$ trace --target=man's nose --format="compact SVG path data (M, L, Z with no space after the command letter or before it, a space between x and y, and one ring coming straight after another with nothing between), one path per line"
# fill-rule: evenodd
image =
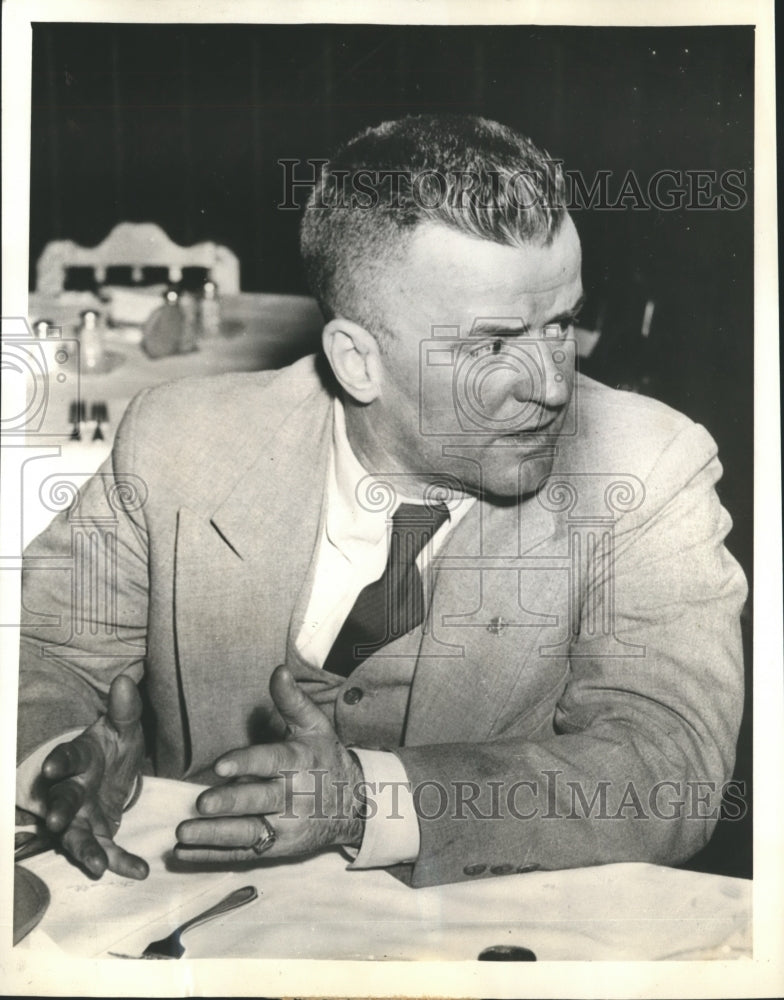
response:
M549 344L544 341L530 347L524 375L516 380L513 387L513 396L520 402L534 402L553 409L566 405L570 399L573 363L570 352L563 344Z

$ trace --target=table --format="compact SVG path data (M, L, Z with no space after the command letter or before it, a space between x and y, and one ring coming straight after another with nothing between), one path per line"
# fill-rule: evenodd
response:
M315 301L311 297L260 293L242 293L221 298L223 337L201 340L196 352L152 360L140 349L140 328L124 327L106 330L106 349L123 362L106 374L76 372L70 364L58 368L52 344L46 341L50 372L41 423L24 439L24 446L7 450L8 475L19 479L24 501L21 512L20 539L24 547L49 523L56 510L44 500L53 483L67 480L79 488L108 456L116 429L130 400L143 389L180 378L281 367L318 348L323 320ZM32 293L29 300L29 322L45 317L61 328L61 340L72 339L81 309L102 305L90 294L76 293L48 296ZM82 441L70 440L69 406L77 399L83 400L88 418L94 402L106 403L110 421L102 427L104 440L92 441L96 423L89 419L82 425ZM40 379L31 391L41 392Z
M52 901L41 923L17 946L32 952L64 951L73 956L109 957L110 951L136 957L151 942L241 885L256 885L260 898L248 906L189 931L183 938L187 957L376 960L474 960L485 947L502 944L521 945L534 951L539 961L560 960L740 959L751 957L751 882L645 864L621 864L553 872L534 872L413 890L382 870L350 871L342 854L336 850L296 862L265 862L239 870L177 870L170 857L176 823L192 814L200 785L146 777L141 797L126 816L117 841L148 859L150 878L140 883L110 875L94 883L62 856L50 852L23 863L49 885Z
M323 319L315 301L311 297L258 293L240 293L221 298L222 336L212 339L199 339L197 351L151 360L140 350L140 328L124 327L106 330L106 349L121 358L122 363L108 373L92 374L81 372L78 389L89 410L93 401L109 401L111 422L109 428L111 435L129 401L144 388L187 376L210 375L233 371L249 371L281 367L318 348ZM56 298L31 292L28 309L30 323L45 317L61 328L62 339L73 338L80 311L86 307L89 295L64 293ZM51 398L40 433L44 435L68 432L68 407L77 389L69 373L63 384L50 377Z

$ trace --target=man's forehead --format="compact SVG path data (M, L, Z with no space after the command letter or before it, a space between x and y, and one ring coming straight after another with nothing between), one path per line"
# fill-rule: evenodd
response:
M580 242L574 224L568 216L550 243L539 241L511 246L476 237L435 222L419 225L412 235L402 260L407 279L422 284L435 282L446 287L478 288L493 291L512 290L521 293L546 292L579 275L581 260Z
M408 322L415 316L441 322L474 320L477 316L525 314L521 319L526 323L535 319L530 310L567 309L575 305L582 291L580 279L581 255L579 239L572 220L567 217L551 243L508 246L477 238L436 223L422 224L412 234L402 259L388 271L385 297L387 308Z

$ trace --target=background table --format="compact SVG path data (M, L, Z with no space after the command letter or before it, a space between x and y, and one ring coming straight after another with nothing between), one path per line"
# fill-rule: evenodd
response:
M18 947L35 950L58 948L72 955L105 957L112 951L137 957L147 944L244 884L257 886L258 901L190 931L183 937L187 958L222 957L287 959L474 960L485 947L502 944L521 945L533 950L539 960L730 959L751 957L751 882L645 864L621 864L553 872L536 872L412 890L382 870L350 871L341 852L329 852L298 862L265 862L241 870L199 871L177 866L170 857L176 823L191 814L199 786L147 777L140 800L126 816L117 841L148 859L150 878L140 883L110 875L94 883L62 857L48 852L24 863L51 888L52 902L42 922Z
M13 451L8 451L9 475L19 475L24 499L19 537L24 546L49 523L57 508L45 499L55 482L67 481L79 488L108 455L116 429L130 400L144 388L181 378L281 367L318 348L323 319L314 299L302 296L242 293L221 299L223 336L200 340L195 352L152 360L140 349L140 328L123 327L106 331L106 350L122 361L113 370L99 375L78 371L68 364L62 372L51 358L43 420L25 440L25 449L18 449L19 469L13 469ZM103 308L94 295L69 293L50 298L34 293L29 297L29 323L45 318L61 328L61 340L73 339L80 311L88 307ZM87 420L82 424L82 441L71 440L70 405L78 399L84 403ZM100 402L107 405L110 420L102 428L104 440L92 441L96 424L90 418L92 404ZM47 342L47 354L53 354L55 341ZM40 381L32 386L32 392L42 392Z
M145 355L138 342L141 330L124 327L106 330L106 346L109 351L121 357L122 363L106 374L81 373L79 389L81 398L88 404L104 399L110 403L111 427L115 427L130 399L145 387L188 376L215 374L232 371L249 371L280 367L317 348L323 320L315 301L310 297L256 293L241 293L221 298L222 336L198 340L198 351L152 360ZM30 322L45 318L61 328L62 339L74 338L80 310L91 306L102 309L101 303L90 295L67 293L54 297L31 293L28 308ZM73 385L58 385L56 380L50 379L52 395L42 432L62 432L68 421L68 407L73 395Z

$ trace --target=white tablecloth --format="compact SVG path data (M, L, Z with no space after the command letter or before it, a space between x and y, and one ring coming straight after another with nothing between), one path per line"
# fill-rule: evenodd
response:
M472 960L488 945L520 945L532 950L539 960L727 959L751 957L751 882L639 863L551 872L536 872L412 890L382 870L348 871L346 859L337 851L290 863L267 862L236 871L174 870L170 857L176 823L193 812L197 786L148 777L138 803L125 817L118 841L147 859L151 867L149 879L140 883L110 875L94 883L62 857L49 852L24 863L50 886L52 901L42 923L17 947L34 950L55 947L73 955L99 957L115 952L136 956L150 943L243 884L253 884L259 892L258 901L188 932L183 938L188 958L224 957L286 959Z

